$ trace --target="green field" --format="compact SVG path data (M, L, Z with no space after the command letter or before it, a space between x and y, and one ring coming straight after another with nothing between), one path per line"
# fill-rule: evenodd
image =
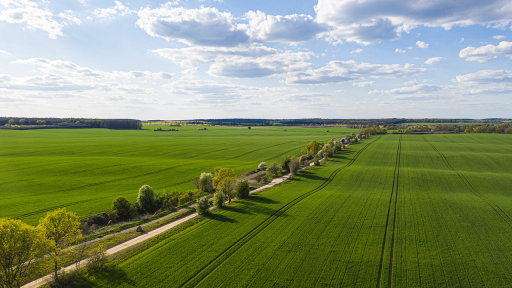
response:
M208 127L208 131L195 131L196 127L179 127L180 132L155 132L151 130L156 127L146 126L144 130L68 129L26 130L24 131L0 130L0 217L18 218L30 224L36 224L39 218L47 212L64 206L82 217L109 209L114 198L118 196L125 196L131 201L135 201L138 190L144 183L152 186L157 192L178 190L179 191L194 189L191 180L202 172L212 171L216 166L233 168L239 175L254 169L263 161L277 161L288 155L298 155L312 140L325 141L332 138L339 138L357 129L329 128L329 132L323 128L288 128L276 127L247 129L243 128Z
M194 226L121 263L113 276L108 273L83 286L111 287L391 287L510 287L512 276L508 269L512 264L512 148L512 136L495 134L455 135L397 135L375 136L347 148L326 165L306 171L284 184L231 206Z

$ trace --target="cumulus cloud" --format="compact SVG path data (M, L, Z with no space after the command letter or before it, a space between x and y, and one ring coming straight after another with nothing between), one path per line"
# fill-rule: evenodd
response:
M472 47L470 46L463 49L459 52L459 57L466 58L466 61L476 61L481 63L497 58L498 55L502 55L508 57L512 59L512 42L502 41L497 46L489 44L489 45L478 47Z
M362 88L365 87L369 87L374 86L372 85L376 82L372 81L368 81L370 82L359 82L355 83L357 82L352 83L354 87L355 86Z
M182 7L173 7L170 5L166 4L156 9L145 8L138 11L139 19L136 24L153 37L160 37L169 40L176 40L190 45L205 46L228 47L235 47L242 43L247 43L249 39L246 25L236 25L234 17L228 12L221 12L214 8L210 8L202 7L198 9L186 9Z
M397 48L395 51L395 53L404 53L407 51L400 49Z
M363 63L357 64L354 60L348 61L332 61L322 68L316 69L309 69L303 72L297 73L286 79L286 83L291 84L330 84L361 80L368 78L393 78L406 77L418 75L426 72L426 68L417 68L410 64L401 65L397 64L386 65L382 64L375 64Z
M365 45L398 38L404 32L408 33L413 28L421 25L428 27L442 27L449 30L454 26L466 26L476 24L490 24L490 27L497 28L509 25L512 20L512 6L508 0L496 0L482 1L478 0L462 1L453 0L449 1L407 1L391 0L387 1L373 0L360 1L356 0L339 1L335 0L319 0L315 8L318 23L327 23L334 28L326 39L335 44L344 41L354 41ZM370 29L363 29L371 26L376 33L371 33Z
M199 65L210 65L209 74L216 76L242 78L260 77L284 74L304 70L312 66L312 63L304 62L311 58L312 52L298 52L284 51L257 45L250 46L240 46L231 48L227 47L193 47L177 49L168 48L155 50L152 51L161 56L169 59L182 67L186 68L185 73L194 72Z
M75 16L73 11L69 10L65 10L65 11L58 14L59 17L66 20L62 23L65 23L65 25L70 25L74 23L74 24L81 25L82 23L82 21Z
M360 48L357 49L353 50L350 52L351 54L356 53L360 53L364 50Z
M12 24L17 23L25 23L27 28L32 29L40 29L47 32L52 40L58 37L63 35L61 30L64 25L56 21L53 17L53 13L46 9L39 8L38 4L34 2L26 0L2 0L0 3L4 8L0 13L0 21L5 21Z
M321 33L327 31L327 25L317 23L311 15L297 14L284 16L276 15L278 16L268 15L260 11L250 11L245 14L244 18L249 20L249 29L248 33L251 37L251 41L262 42L275 42L286 43L301 42L315 38Z
M482 84L497 83L502 83L506 84L508 83L512 83L512 70L482 70L477 72L463 75L456 76L454 82L463 84L464 83Z
M11 56L12 54L6 51L2 50L0 50L0 55L4 55Z
M413 101L426 100L443 99L447 98L447 96L441 95L402 95L400 96L393 96L392 99L395 100L409 100Z
M442 60L447 58L441 57L433 57L429 59L424 62L424 64L432 65L437 64Z
M503 35L496 35L491 38L493 38L497 40L500 40L505 38L505 36Z
M117 17L121 17L132 14L134 11L125 6L119 1L115 1L115 5L107 8L98 8L93 11L93 16L97 18L106 19L110 20L115 18Z
M419 48L428 48L429 44L426 43L422 41L417 41L416 44Z
M369 94L410 94L425 93L437 91L441 90L442 88L441 86L425 84L418 84L420 85L416 85L408 87L395 88L390 90L385 90L380 91L378 90L374 90L367 93Z

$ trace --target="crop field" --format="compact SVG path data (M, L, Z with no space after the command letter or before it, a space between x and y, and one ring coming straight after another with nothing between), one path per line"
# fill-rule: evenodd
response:
M325 165L302 172L287 183L253 196L210 215L208 219L122 262L113 276L107 273L83 285L87 287L482 287L510 287L512 276L508 269L512 266L512 136L497 134L454 134L450 135L397 135L373 136L346 149Z
M260 162L279 161L283 156L297 155L313 140L326 141L332 138L339 138L358 130L339 128L298 128L268 127L238 128L210 127L205 131L196 131L196 127L179 127L180 132L155 132L151 130L158 127L145 126L143 130L69 129L25 130L26 131L0 130L0 217L18 218L30 224L36 224L39 218L54 209L65 207L82 217L109 209L114 198L118 196L125 196L131 201L135 201L138 190L144 184L150 185L158 192L178 190L183 191L193 189L192 180L202 172L210 172L216 167L234 168L238 175L255 169Z

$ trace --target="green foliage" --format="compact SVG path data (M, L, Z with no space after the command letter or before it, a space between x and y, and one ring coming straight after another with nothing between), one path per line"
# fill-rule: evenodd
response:
M248 181L240 181L242 182L238 182L236 189L236 195L238 199L241 199L246 198L249 196L250 192L250 187Z
M132 208L130 203L129 200L124 197L120 196L121 197L118 197L113 201L111 210L115 213L122 219L130 219L133 215Z
M20 284L29 279L31 275L36 273L39 268L41 263L36 263L36 259L40 258L48 252L51 245L46 238L43 230L39 227L30 226L19 220L0 218L0 287L20 287Z
M294 175L299 171L300 167L299 158L295 158L291 160L288 165L290 173Z
M279 165L275 162L274 162L268 166L266 171L267 171L266 173L268 177L274 177L278 176L281 170Z
M209 201L207 197L202 197L197 200L196 211L199 215L203 215L209 212Z
M290 156L282 158L280 166L281 170L285 173L291 172L290 171L289 164L291 160Z
M320 164L319 158L315 157L314 160L314 165L316 166L320 166L321 162Z
M262 162L258 165L258 169L260 170L264 170L268 167L267 166L266 162Z
M230 203L233 197L234 197L233 192L234 187L237 182L237 180L236 175L234 170L229 168L223 168L219 170L218 171L213 179L213 184L215 188L215 189L223 191L227 197L229 202Z
M221 191L217 191L216 193L215 191L214 197L213 204L215 207L220 209L223 208L224 204L225 200L226 202L226 197L224 193Z
M139 192L137 197L137 201L143 210L150 211L154 209L155 201L155 197L153 189L148 185L143 185L139 190Z
M315 154L317 154L321 149L322 145L315 140L316 141L312 141L307 147L308 149L308 153Z

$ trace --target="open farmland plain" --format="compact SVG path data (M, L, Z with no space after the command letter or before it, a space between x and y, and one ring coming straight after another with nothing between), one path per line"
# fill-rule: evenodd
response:
M253 196L212 215L206 220L122 262L113 275L106 274L84 285L102 287L358 287L510 287L512 276L508 268L512 266L512 148L512 138L508 135L397 135L375 136L347 148L326 165L302 172L287 183Z
M36 224L39 218L49 211L64 207L80 216L87 216L110 208L113 199L118 196L123 196L134 202L139 188L145 184L152 186L156 192L193 190L192 179L202 172L212 171L216 167L224 167L233 168L239 175L254 169L261 162L279 161L283 156L297 155L313 140L326 141L332 138L338 138L357 131L356 129L330 128L315 129L311 128L254 127L250 130L245 128L208 127L207 131L195 131L196 127L179 127L180 132L155 132L151 130L158 127L145 126L145 130L68 129L27 130L23 131L7 130L0 130L0 217L18 218L29 224Z

